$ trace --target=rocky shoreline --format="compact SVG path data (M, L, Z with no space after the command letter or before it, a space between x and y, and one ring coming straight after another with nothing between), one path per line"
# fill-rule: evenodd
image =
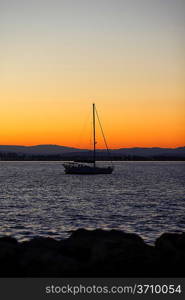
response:
M72 233L69 238L58 241L51 238L36 237L28 241L22 242L18 242L15 238L6 236L0 238L0 277L185 277L185 233L164 233L156 240L154 246L146 244L142 238L138 235L115 230L107 231L99 229L91 231L83 229L78 229Z

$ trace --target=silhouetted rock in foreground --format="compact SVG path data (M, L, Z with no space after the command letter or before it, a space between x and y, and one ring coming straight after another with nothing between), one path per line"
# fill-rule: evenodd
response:
M178 234L166 233L162 234L156 241L154 246L147 245L142 238L137 235L115 230L107 231L99 229L93 231L89 231L84 229L80 229L72 233L69 238L59 241L49 238L36 237L29 241L19 243L17 240L11 237L4 237L0 238L0 276L5 277L94 277L185 277L185 233Z

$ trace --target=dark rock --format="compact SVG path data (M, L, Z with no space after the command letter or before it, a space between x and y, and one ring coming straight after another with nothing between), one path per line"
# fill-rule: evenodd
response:
M22 246L28 248L42 248L51 249L55 249L59 246L59 242L52 238L46 237L36 237L28 241L22 242Z
M18 254L19 248L18 243L16 240L16 239L9 237L2 237L4 238L0 238L0 277L3 277L10 276L10 273L12 277L16 275L17 274L18 258Z
M162 268L167 271L166 272L167 276L169 275L182 277L185 276L185 233L164 233L155 241L156 248L159 252L161 257L161 268Z
M173 253L173 252L178 250L183 251L185 251L185 233L164 233L156 240L155 244L157 248L161 251L165 253Z
M148 275L150 272L150 268L154 266L154 261L156 264L157 257L154 253L153 247L146 245L142 239L138 236L134 234L127 234L129 233L111 231L107 233L105 238L97 241L92 247L91 264L95 272L102 276L106 276L106 274L112 274L112 276L125 276L126 273L130 276L133 274L140 276L147 273Z
M36 237L31 240L26 242L18 243L16 239L9 237L4 237L0 238L0 277L85 277L119 277L175 277L173 276L185 277L185 233L179 234L164 233L156 241L155 246L147 245L142 238L137 235L116 230L107 231L99 229L91 231L83 229L79 229L72 233L70 237L61 241L57 241L51 238Z
M17 240L14 238L10 236L3 236L5 237L0 237L0 244L3 243L14 244L14 245L18 244Z
M79 229L72 233L72 234L67 240L61 241L60 246L61 253L69 255L83 261L93 260L92 256L92 252L97 251L93 249L98 247L105 243L114 244L119 244L123 242L127 242L127 247L129 243L131 247L134 245L140 245L144 246L145 245L144 241L140 237L135 234L125 233L121 231L114 230L108 231L97 229L92 231L83 229Z
M53 276L66 276L68 273L73 274L79 267L78 263L74 260L68 257L65 257L61 255L56 252L51 251L47 249L38 250L37 248L33 248L30 250L26 251L20 260L21 268L26 272L24 273L28 276L35 276L39 277L48 276L52 277Z

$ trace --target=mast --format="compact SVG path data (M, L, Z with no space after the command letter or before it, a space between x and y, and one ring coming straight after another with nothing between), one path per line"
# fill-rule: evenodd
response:
M95 124L96 126L95 121L95 105L93 102L93 149L94 147L93 154L93 162L95 168L96 166L96 131Z

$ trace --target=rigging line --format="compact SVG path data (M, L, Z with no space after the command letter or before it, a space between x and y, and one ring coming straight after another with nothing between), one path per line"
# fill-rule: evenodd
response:
M112 161L112 157L109 149L108 146L105 136L102 125L100 121L100 120L96 107L95 108L95 109L97 117L100 127L104 141L104 142L106 146L107 152L111 160L111 165L113 165Z

